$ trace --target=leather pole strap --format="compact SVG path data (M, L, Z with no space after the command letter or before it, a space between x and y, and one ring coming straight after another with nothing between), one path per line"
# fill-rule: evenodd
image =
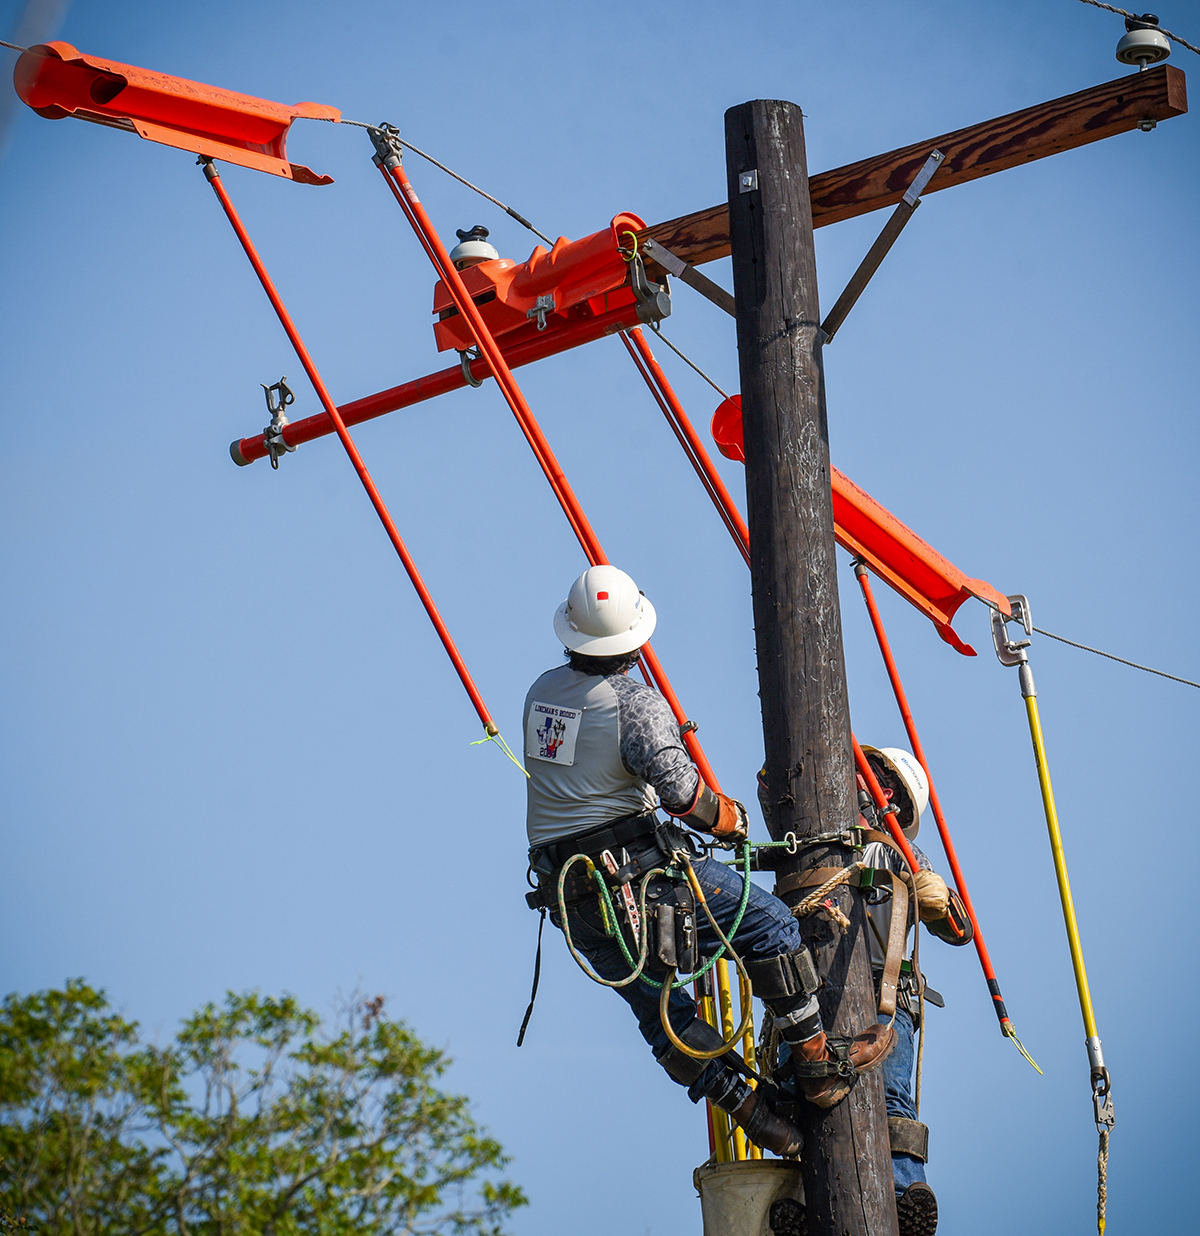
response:
M884 966L881 979L878 1012L890 1017L896 1010L898 982L908 926L907 922L909 897L906 875L881 869L871 869L873 878L885 873L892 881L892 913ZM776 882L775 893L779 897L786 893L821 886L838 875L845 868L837 867L818 867L785 876ZM896 849L890 839L881 834L868 834L868 840L879 840ZM863 872L855 872L845 883L850 886L858 886Z

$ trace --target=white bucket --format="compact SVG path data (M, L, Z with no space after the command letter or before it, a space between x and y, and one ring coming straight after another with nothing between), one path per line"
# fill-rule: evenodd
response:
M804 1198L800 1167L798 1161L779 1159L762 1159L701 1166L695 1170L693 1180L701 1199L704 1236L773 1236L768 1220L772 1203L788 1197L803 1206Z

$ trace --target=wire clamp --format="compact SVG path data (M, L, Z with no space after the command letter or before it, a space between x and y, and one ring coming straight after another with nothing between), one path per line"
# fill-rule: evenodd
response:
M1032 644L1029 639L1013 641L1009 639L1006 624L1010 622L1019 622L1028 636L1034 633L1029 602L1024 595L1016 594L1006 597L1012 609L1011 616L1005 616L997 607L991 610L992 635L997 657L1002 665L1008 667L1020 666L1027 663L1029 657L1025 650Z
M557 311L553 293L546 293L538 297L534 307L527 311L527 319L532 319L536 317L539 333L547 328L547 316Z
M378 126L368 127L367 131L376 152L374 159L379 166L389 171L402 163L402 153L403 149L399 134L399 128L386 122L381 122Z
M641 254L635 251L628 261L630 276L630 284L637 304L636 313L642 323L653 326L671 314L672 306L668 275L664 275L662 284L649 281Z
M273 469L278 470L280 458L287 453L294 453L297 448L293 445L287 443L283 436L283 430L289 423L284 410L296 400L294 394L287 385L286 377L282 377L278 382L269 386L262 384L271 421L263 431L263 440Z
M482 356L481 350L477 347L458 350L464 379L471 387L478 388L483 385L483 379L475 378L471 371L470 365Z

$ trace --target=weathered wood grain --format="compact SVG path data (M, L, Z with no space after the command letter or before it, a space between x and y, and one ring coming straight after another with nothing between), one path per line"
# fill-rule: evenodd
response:
M857 821L857 807L837 581L829 451L820 350L817 277L801 111L794 103L756 100L726 112L726 149L745 451L753 606L773 835L805 837L843 830ZM806 1138L801 1162L812 1236L895 1236L897 1222L881 1072L862 1076L848 1098L828 1112L803 1102L799 1120ZM862 893L848 888L839 899L851 928L834 931L823 914L801 920L801 931L812 947L823 982L820 1008L830 1033L855 1034L876 1020ZM843 864L848 852L844 847L806 848L784 865ZM759 190L739 193L739 172L757 167Z
M1187 112L1185 73L1171 65L1160 65L1089 89L810 177L813 227L824 226L897 203L924 160L935 146L948 156L926 190L928 194L1137 128L1142 119L1165 120ZM658 240L687 263L699 264L730 255L728 206L724 203L649 227L640 235Z

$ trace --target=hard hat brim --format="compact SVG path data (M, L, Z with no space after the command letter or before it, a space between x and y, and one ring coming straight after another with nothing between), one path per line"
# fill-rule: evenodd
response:
M650 601L643 596L641 600L641 618L630 629L613 635L599 637L590 635L573 627L567 617L567 600L560 605L554 616L554 628L556 635L568 650L591 656L602 657L618 655L634 651L649 641L655 628L657 619L656 610Z
M897 765L887 750L860 743L863 754L876 754L888 768L903 780L906 780L901 769ZM914 841L918 835L923 812L914 799L913 804L915 812L914 822L901 830L907 840ZM909 791L911 798L911 787Z

